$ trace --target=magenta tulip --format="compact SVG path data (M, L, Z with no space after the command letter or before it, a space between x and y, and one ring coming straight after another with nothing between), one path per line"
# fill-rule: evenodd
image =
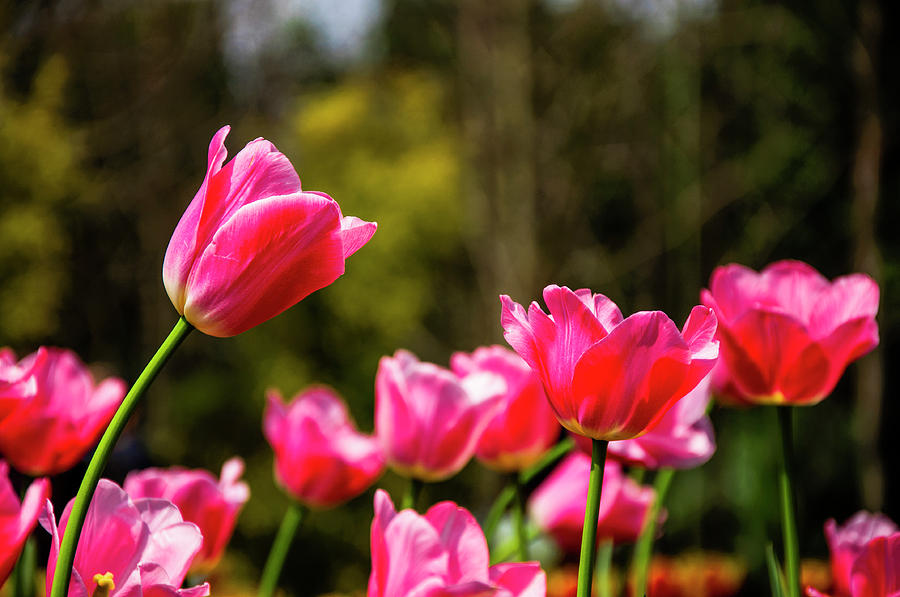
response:
M449 501L437 503L423 516L412 510L396 511L388 493L378 489L374 499L375 514L371 529L372 569L368 586L368 597L544 597L546 593L546 578L538 563L506 563L489 567L489 552L483 532L474 518L468 511Z
M774 404L807 405L818 403L831 392L848 364L872 350L880 342L875 318L879 302L879 288L871 278L863 274L844 276L830 282L812 267L799 261L781 261L771 264L759 273L737 264L716 268L710 280L710 289L701 292L702 302L715 310L719 321L718 338L722 344L723 370L716 376L721 386L716 389L732 400L748 404Z
M608 455L625 464L651 469L669 468L686 469L701 465L710 459L716 448L712 424L706 412L710 399L710 376L707 377L668 411L654 428L643 435L633 439L609 442ZM587 454L591 454L591 444L589 439L583 436L573 435L580 449Z
M192 571L202 574L208 573L217 564L233 532L239 512L251 494L247 484L239 480L244 468L244 462L236 456L223 465L220 479L216 479L210 472L201 469L191 470L176 466L166 469L153 468L130 473L125 479L124 490L134 500L140 498L160 498L172 502L180 511L184 520L196 524L203 535L202 548L193 561Z
M589 480L591 458L577 451L567 456L533 493L528 502L529 514L539 527L552 536L563 550L577 554L581 547ZM610 539L617 544L636 541L648 519L648 515L655 498L655 492L652 488L641 486L624 475L618 462L610 459L606 461L603 478L597 533L598 539Z
M471 355L459 352L451 357L451 368L463 381L468 375L476 376L486 372L495 374L505 379L506 387L501 406L489 423L477 445L475 454L479 461L493 469L504 472L519 471L536 463L540 458L556 441L560 433L560 427L546 397L540 380L523 360L513 352L500 346L477 348Z
M835 597L900 597L900 532L894 532L887 536L877 536L868 541L859 551L849 572L849 584L845 593L835 586ZM807 587L806 592L807 597L829 597L811 587Z
M458 472L470 460L485 429L499 408L506 386L504 379L497 374L485 372L459 379L454 373L431 363L421 362L410 352L399 349L393 357L381 357L376 376L376 434L384 449L389 466L402 475L428 481L443 480Z
M851 573L854 563L870 541L877 537L886 537L900 530L890 519L882 514L874 514L864 511L860 511L850 518L844 525L838 526L834 519L828 520L825 524L825 534L831 556L831 568L834 591L839 595L851 596Z
M327 387L312 387L300 393L286 406L276 390L269 390L263 426L265 435L275 453L275 476L283 488L299 502L317 508L331 508L360 494L371 486L383 472L385 462L380 443L373 437L359 433L352 422L342 399Z
M0 460L0 587L2 587L17 560L26 540L37 523L39 515L50 493L50 484L48 479L38 479L31 483L25 493L24 498L20 502L9 480L9 467L5 461Z
M192 560L201 548L202 536L198 526L189 522L184 522L178 508L169 501L156 498L131 499L117 484L101 478L90 505L78 544L68 593L69 597L105 596L110 597L203 597L209 594L209 584L180 589ZM46 594L50 595L60 545L74 500L66 506L58 527L51 503L47 501L46 511L39 521L51 535L51 549L47 567Z
M53 475L67 470L76 464L94 444L106 427L125 395L126 387L121 379L109 378L95 385L94 378L74 352L58 348L42 348L11 367L18 371L12 375L16 380L5 388L7 409L5 416L0 417L0 453L16 469L32 476Z
M535 301L527 311L505 295L501 296L503 333L507 341L541 378L551 404L561 424L574 433L600 440L619 440L637 437L653 427L674 404L694 388L712 369L718 354L718 342L713 340L717 319L710 308L694 307L682 331L662 312L638 312L624 319L617 306L606 297L586 289L576 290L550 285L542 293L551 315L546 315Z
M279 314L313 292L334 282L344 271L346 259L364 245L375 232L376 224L353 217L344 217L336 201L324 193L302 191L299 177L288 159L269 142L260 138L251 142L223 167L227 154L223 143L231 127L225 126L214 135L209 147L207 172L202 185L180 220L168 245L163 268L165 288L175 308L189 323L206 334L223 337L239 334Z

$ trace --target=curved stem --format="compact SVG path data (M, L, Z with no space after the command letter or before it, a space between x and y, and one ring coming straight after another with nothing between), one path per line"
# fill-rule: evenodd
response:
M517 474L512 474L512 483L515 489L515 498L513 504L513 517L517 540L517 558L519 562L529 561L528 539L526 531L525 516L525 489L524 485Z
M788 597L800 597L800 577L799 544L796 525L794 450L794 407L777 407L781 437L782 452L779 464L779 488L785 563L785 572L787 583Z
M418 479L410 477L406 492L403 497L401 504L401 509L415 509L424 486L424 482Z
M300 504L292 501L284 516L264 567L259 588L259 597L272 597L277 587L279 578L293 539L302 521L304 511Z
M590 475L579 564L578 578L577 597L591 597L592 593L593 568L596 558L597 542L596 538L597 534L598 519L603 477L608 441L592 439L592 454Z
M140 399L174 351L194 328L182 316L176 323L173 329L149 362L123 400L104 433L92 457L75 499L62 539L52 585L51 597L66 597L77 545L91 499L115 445Z
M674 469L662 469L657 472L654 482L655 498L633 553L632 568L634 587L634 595L643 596L646 592L648 574L652 555L653 547L659 515L674 474Z

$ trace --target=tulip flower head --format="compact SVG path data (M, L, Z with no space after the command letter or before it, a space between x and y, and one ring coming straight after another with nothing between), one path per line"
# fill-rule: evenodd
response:
M276 390L269 391L263 426L265 435L275 453L275 476L281 486L300 503L317 508L332 508L360 494L371 486L383 472L385 463L380 443L377 439L357 431L341 398L328 387L312 387L300 393L286 406Z
M179 222L168 245L163 267L164 286L175 308L189 323L206 334L223 337L237 335L279 314L314 291L330 284L344 273L345 260L365 244L375 232L376 224L342 214L337 202L324 193L302 191L299 177L288 159L269 142L260 138L251 142L223 167L227 154L223 143L231 127L225 126L214 135L209 148L207 173L200 188Z
M695 306L681 332L663 312L638 312L625 319L616 305L606 297L586 289L573 291L566 287L551 285L545 288L543 295L550 314L546 315L535 301L527 311L504 294L501 298L504 335L507 341L541 378L551 404L562 426L577 434L600 440L620 440L638 437L657 424L669 408L694 388L712 369L718 354L718 342L713 339L717 319L710 308Z
M529 514L539 527L551 535L563 550L577 554L581 547L590 472L591 458L577 451L567 456L533 493L528 502ZM597 533L598 539L610 539L615 543L624 543L636 541L646 523L656 494L652 488L641 486L624 475L618 462L608 458L605 465L601 494Z
M483 532L474 518L467 510L447 501L436 504L423 516L412 510L396 511L388 493L377 489L374 502L375 514L371 529L372 569L368 585L368 597L544 597L546 590L546 577L537 562L499 564L489 567L489 551Z
M383 446L388 463L399 474L427 481L440 481L460 471L471 458L484 431L499 408L507 386L502 376L485 371L462 379L450 371L431 363L421 362L410 351L398 350L393 357L381 357L376 376L376 434Z
M193 560L192 571L203 574L213 569L219 560L234 530L238 515L245 502L250 498L249 485L239 480L244 468L244 462L236 456L223 465L220 479L216 479L210 472L201 469L191 470L176 466L166 469L152 468L130 473L125 480L123 488L131 499L148 498L159 498L167 500L177 506L184 520L196 524L202 533L203 543L200 551Z
M503 396L503 403L489 423L476 447L476 458L488 467L503 472L519 471L536 463L545 452L554 444L560 433L560 427L546 397L540 380L527 364L515 353L501 346L477 348L471 355L460 352L454 354L451 359L451 369L463 380L470 375L478 375L484 372L493 373L503 378L507 389Z
M736 264L716 268L711 277L709 290L702 290L701 301L715 311L719 321L717 336L722 345L722 370L716 374L717 394L722 393L726 403L812 405L824 399L833 389L848 364L872 350L880 341L875 317L879 302L879 287L868 275L856 274L841 277L830 282L812 267L799 261L779 261L768 266L760 273Z
M0 587L2 587L17 560L27 538L37 523L38 517L50 492L50 484L48 479L38 479L30 484L21 502L19 500L9 480L9 465L0 459Z
M882 514L872 514L865 511L861 511L852 516L843 526L838 526L834 519L828 520L825 524L825 534L831 556L831 567L834 590L838 595L850 595L851 572L855 562L870 541L877 537L886 537L900 530L890 519Z
M210 593L207 583L190 588L180 588L192 561L201 548L202 536L196 524L184 522L177 507L167 500L152 498L131 499L117 484L101 478L87 512L85 522L78 544L68 593L68 597L142 597L204 597ZM46 508L40 519L41 524L51 535L51 548L47 568L46 595L50 596L60 545L60 538L64 534L74 500L66 506L58 526L51 502L46 501Z
M685 469L697 467L710 459L716 448L712 424L705 411L710 401L710 376L706 376L698 385L672 407L652 430L637 438L610 442L608 448L608 456L625 464L650 469L670 468ZM587 454L591 454L591 441L583 436L573 435L578 447Z
M0 392L5 392L6 400L0 395L0 402L7 404L5 417L0 412L0 453L16 469L32 476L53 475L67 470L77 463L94 444L106 427L125 395L126 387L120 378L108 378L95 385L94 378L74 352L58 348L42 348L27 356L16 365L8 366L11 353L7 352L6 379L14 378L13 382L0 387ZM0 373L0 385L5 375ZM0 360L0 370L5 366Z
M835 584L835 597L900 597L900 532L894 532L887 536L877 536L868 541L862 548L853 562L849 572L848 585L845 593ZM807 597L829 597L811 587L806 587Z

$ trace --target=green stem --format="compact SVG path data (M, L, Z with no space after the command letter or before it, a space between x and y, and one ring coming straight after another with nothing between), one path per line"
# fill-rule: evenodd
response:
M611 584L613 545L612 539L604 539L598 547L596 562L596 573L597 593L598 597L613 597L613 588Z
M76 548L91 500L100 478L116 443L141 398L174 351L194 328L182 317L181 317L124 398L103 435L92 457L75 499L61 544L52 585L51 597L66 597L72 570Z
M794 428L795 422L794 407L777 407L781 435L782 453L779 462L779 483L780 503L785 560L785 572L787 583L788 597L800 597L800 576L799 545L796 523L794 449Z
M632 570L635 596L642 596L646 594L647 581L659 515L674 474L674 469L662 469L657 472L654 483L655 497L633 553Z
M401 509L415 509L424 486L423 481L410 477L406 492L403 497L401 504Z
M597 542L597 530L602 484L608 441L592 439L592 453L590 475L579 564L578 578L577 597L591 597L592 590L593 569L596 558Z
M272 597L277 587L279 578L293 539L301 523L304 511L300 504L292 501L285 514L271 549L262 574L258 597Z
M23 550L14 569L14 578L13 593L14 597L34 597L34 577L36 565L37 551L36 543L33 536L29 536L26 540Z
M513 504L513 516L517 539L517 558L519 562L529 561L528 538L526 533L525 514L525 489L524 485L517 474L512 474L512 481L515 491L515 498Z
M493 538L500 521L509 504L512 502L515 496L515 487L511 484L507 484L497 497L491 507L485 520L484 529L486 538L490 542Z

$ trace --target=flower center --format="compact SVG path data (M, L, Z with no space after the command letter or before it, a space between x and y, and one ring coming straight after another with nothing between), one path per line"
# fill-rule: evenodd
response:
M95 574L93 579L97 585L91 597L109 597L110 593L116 588L113 579L113 574L108 571L104 574Z

